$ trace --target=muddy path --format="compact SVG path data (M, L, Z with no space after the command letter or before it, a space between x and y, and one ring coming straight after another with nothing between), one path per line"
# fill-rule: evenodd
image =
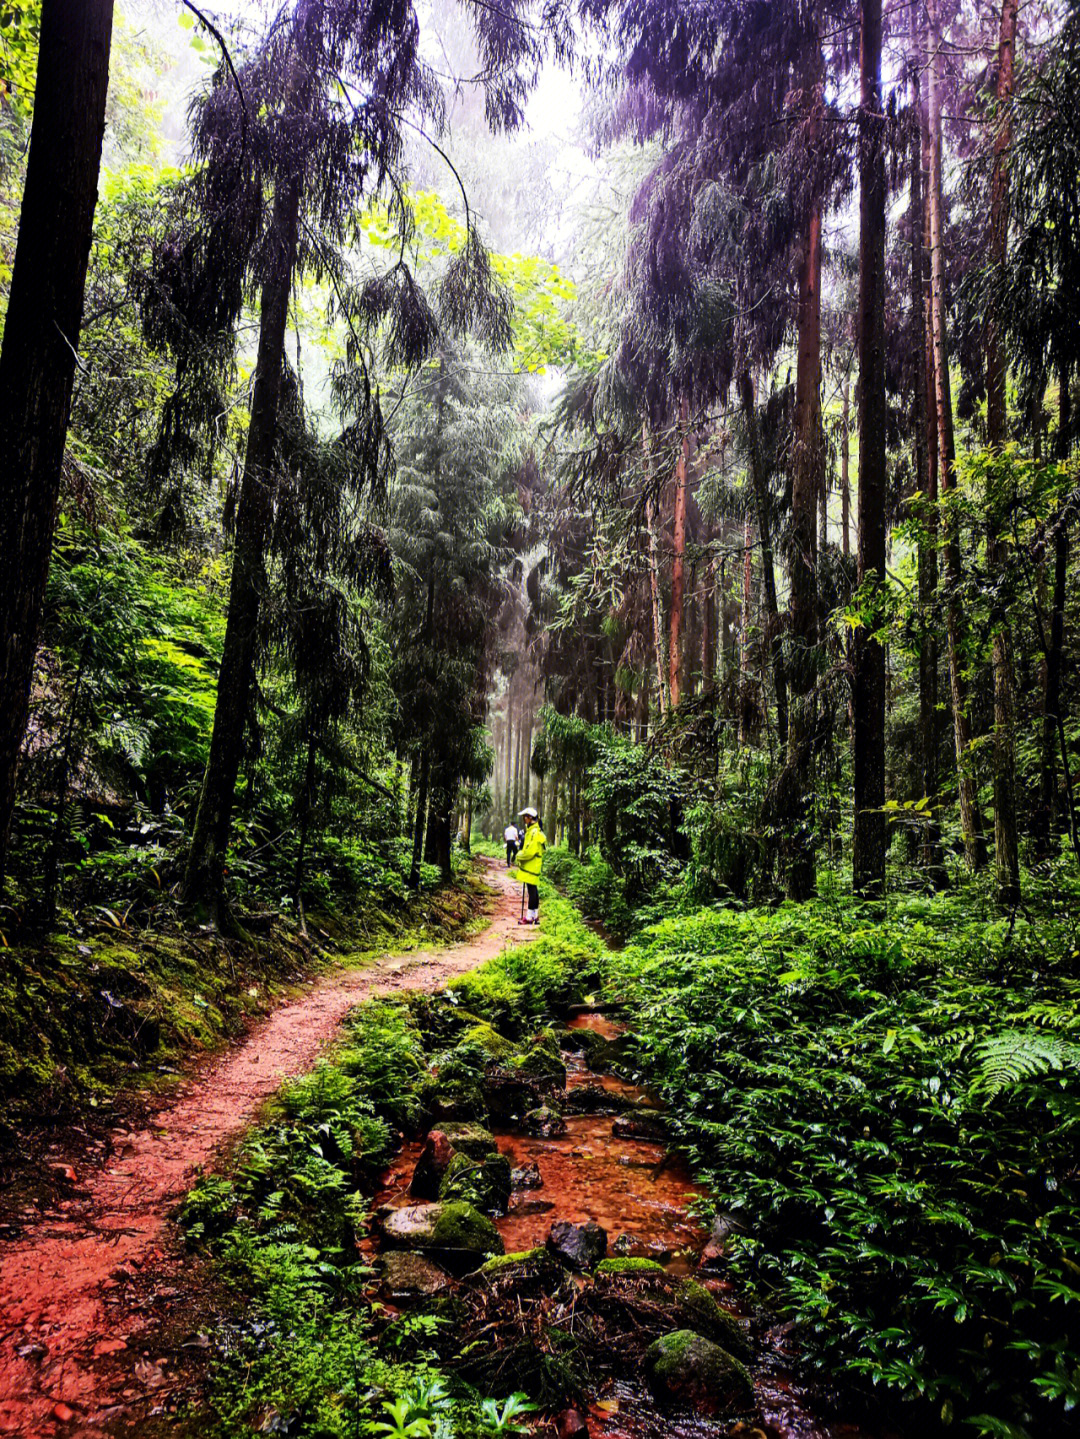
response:
M109 1355L138 1345L138 1330L147 1320L129 1305L118 1314L118 1291L166 1262L170 1212L189 1187L197 1169L208 1166L239 1135L285 1078L305 1073L336 1034L347 1011L363 999L410 989L435 989L532 934L518 927L520 892L495 863L488 863L486 879L496 893L489 926L479 936L458 945L383 960L362 969L330 972L259 1024L237 1045L208 1063L154 1115L152 1129L116 1135L102 1167L72 1175L70 1196L48 1210L26 1213L21 1236L0 1246L0 1433L47 1439L51 1436L101 1435L104 1431L96 1420L131 1392L113 1392L117 1377L109 1371Z

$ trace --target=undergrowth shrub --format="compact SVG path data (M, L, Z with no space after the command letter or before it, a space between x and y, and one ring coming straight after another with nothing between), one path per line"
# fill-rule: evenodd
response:
M829 1373L846 1370L929 1407L942 1422L965 1421L980 1433L1009 1439L1067 1433L1080 1390L1080 1176L1080 1085L1074 919L971 921L962 897L905 900L884 923L852 901L740 912L705 910L660 922L607 962L609 986L633 1003L638 1063L670 1107L678 1137L718 1205L739 1221L727 1246L732 1277L797 1322L804 1345Z

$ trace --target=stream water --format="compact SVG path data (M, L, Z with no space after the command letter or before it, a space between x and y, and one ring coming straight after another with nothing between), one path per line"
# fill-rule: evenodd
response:
M514 1191L507 1215L494 1219L509 1254L543 1246L553 1221L596 1221L608 1232L609 1254L623 1235L621 1251L655 1259L673 1274L694 1274L731 1313L744 1318L747 1312L724 1281L697 1269L708 1235L687 1210L698 1191L683 1160L660 1143L613 1136L611 1115L577 1114L567 1111L565 1136L544 1140L496 1126L492 1131L500 1150L515 1168L536 1163L542 1178L542 1187ZM765 1429L660 1414L646 1388L616 1381L597 1395L588 1415L590 1439L711 1439L730 1434L771 1439L896 1439L891 1433L846 1419L837 1399L797 1380L786 1351L784 1327L776 1326L759 1337L751 1376ZM649 1093L615 1076L589 1071L582 1055L563 1050L568 1092L581 1085L599 1086L636 1106L656 1106ZM394 1207L410 1203L409 1185L422 1144L407 1144L384 1176L374 1203ZM575 1016L568 1027L593 1029L610 1039L622 1028L601 1012Z

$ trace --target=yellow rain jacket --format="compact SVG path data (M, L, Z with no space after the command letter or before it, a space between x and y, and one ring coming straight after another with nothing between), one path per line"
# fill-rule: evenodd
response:
M538 822L528 827L520 850L517 857L517 867L511 872L511 876L516 882L535 885L540 878L543 856L548 842Z

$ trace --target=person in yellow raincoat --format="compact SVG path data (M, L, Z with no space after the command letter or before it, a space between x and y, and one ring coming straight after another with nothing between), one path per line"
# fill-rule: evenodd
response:
M518 922L524 924L536 924L538 920L539 898L538 886L547 840L540 826L536 809L527 806L520 814L526 826L523 842L517 857L517 866L511 873L511 877L526 887L528 898L528 911Z

